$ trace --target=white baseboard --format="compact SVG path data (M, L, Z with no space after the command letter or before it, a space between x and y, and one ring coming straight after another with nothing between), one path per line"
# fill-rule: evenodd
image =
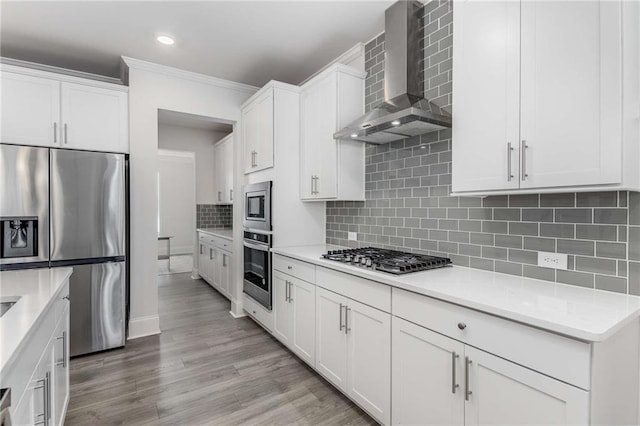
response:
M243 309L242 301L238 301L232 300L231 303L231 308L230 313L232 317L237 318L241 318L247 316L244 310Z
M159 325L159 315L149 316L129 319L129 329L128 336L127 340L130 340L147 336L159 334L161 333Z

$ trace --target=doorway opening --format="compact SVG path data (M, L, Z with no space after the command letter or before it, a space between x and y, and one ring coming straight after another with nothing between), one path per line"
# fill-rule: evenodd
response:
M190 272L193 277L198 277L197 266L197 252L198 248L197 229L210 227L231 228L232 204L224 202L219 193L218 187L220 159L216 158L215 144L229 136L233 130L233 125L211 117L158 109L158 165L157 178L158 204L157 208L158 254L158 275Z

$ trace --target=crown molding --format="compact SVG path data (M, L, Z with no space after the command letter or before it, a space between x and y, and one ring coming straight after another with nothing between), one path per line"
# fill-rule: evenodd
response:
M304 80L298 85L302 86L317 76L333 66L337 64L342 64L349 63L361 55L364 59L365 53L365 44L360 42L336 58L319 70Z
M126 90L126 87L120 79L79 71L31 62L4 57L0 57L0 69L7 71L11 71L34 76L47 77L69 82L86 84L88 79L94 86L104 86L103 83L110 88L114 88L114 85Z
M172 67L124 56L121 58L124 66L131 69L135 69L147 71L163 75L192 81L209 85L238 91L253 95L259 88L249 85L189 71L187 71ZM128 70L123 70L122 75L128 75Z

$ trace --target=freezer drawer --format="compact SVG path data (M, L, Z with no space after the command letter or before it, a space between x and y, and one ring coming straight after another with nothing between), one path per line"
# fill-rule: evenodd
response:
M125 291L126 275L125 262L112 262L72 266L74 270L70 280L70 355L75 356L117 347L125 346Z
M125 252L125 228L126 224L125 201L125 155L80 151L52 149L50 157L51 183L51 261L123 256Z

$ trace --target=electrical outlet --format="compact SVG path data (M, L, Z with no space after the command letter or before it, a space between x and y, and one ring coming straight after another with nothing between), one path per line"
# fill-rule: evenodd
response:
M538 266L551 268L558 269L567 270L568 266L568 258L567 254L546 252L538 252Z
M348 232L348 240L353 241L357 241L357 233L355 232Z

